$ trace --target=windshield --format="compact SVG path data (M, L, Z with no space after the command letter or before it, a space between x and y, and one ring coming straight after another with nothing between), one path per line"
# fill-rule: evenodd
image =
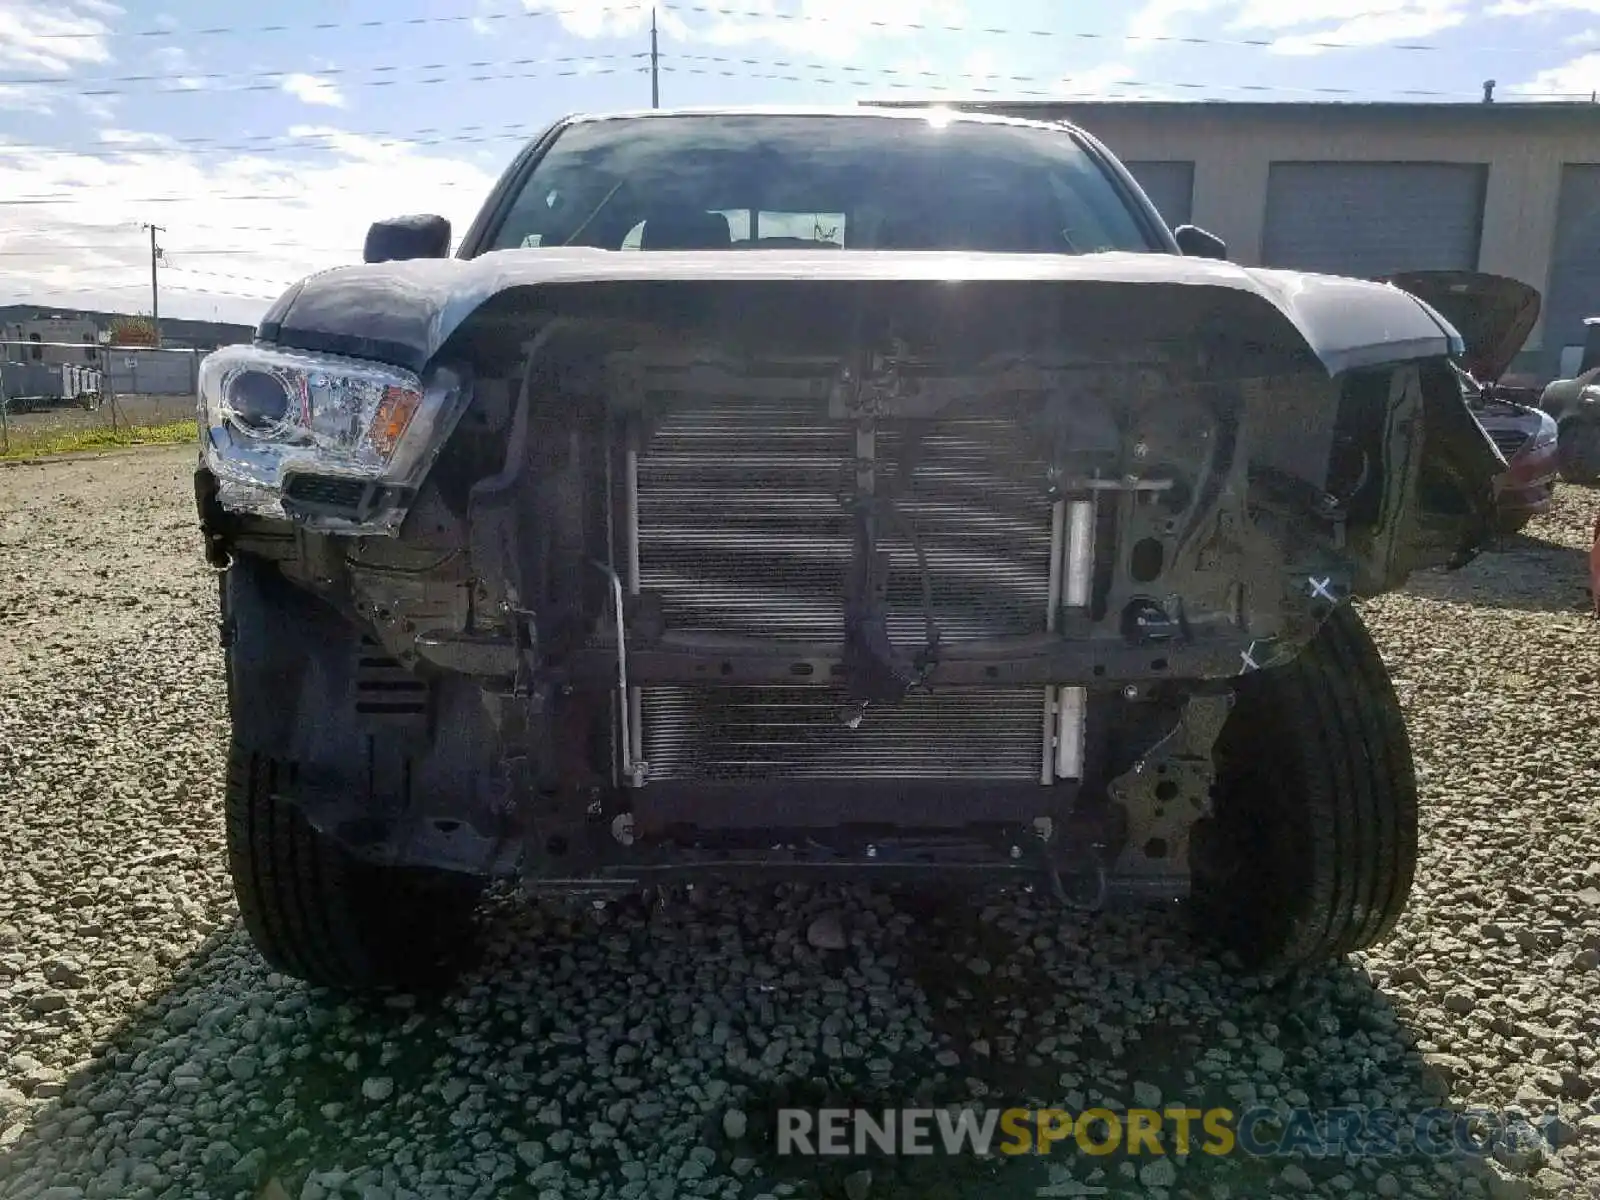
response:
M1155 250L1134 213L1093 157L1068 131L956 121L950 123L872 116L707 115L614 119L576 123L562 132L529 175L489 248L572 245L622 250L689 249L856 248L1048 253Z

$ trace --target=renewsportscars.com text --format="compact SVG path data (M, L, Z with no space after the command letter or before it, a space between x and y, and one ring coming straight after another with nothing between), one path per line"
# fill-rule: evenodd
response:
M975 1156L1074 1153L1093 1155L1160 1155L1362 1157L1420 1156L1436 1158L1485 1156L1501 1146L1526 1147L1551 1140L1540 1124L1489 1110L1428 1109L1412 1114L1369 1108L1281 1109L1263 1106L1242 1110L1171 1106L1161 1109L985 1109L913 1108L872 1111L852 1109L780 1109L777 1113L776 1148L780 1155L845 1156L866 1154Z

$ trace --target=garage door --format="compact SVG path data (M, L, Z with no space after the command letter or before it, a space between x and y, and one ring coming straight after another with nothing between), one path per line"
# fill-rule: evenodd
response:
M1262 257L1266 265L1372 278L1401 270L1477 268L1487 170L1482 164L1281 162L1270 167Z
M1560 354L1565 347L1581 345L1584 339L1583 318L1600 314L1600 164L1567 164L1562 171L1549 285L1545 297L1545 328L1541 369L1554 376L1560 369Z
M1194 163L1185 161L1148 161L1124 163L1158 210L1170 228L1191 221Z

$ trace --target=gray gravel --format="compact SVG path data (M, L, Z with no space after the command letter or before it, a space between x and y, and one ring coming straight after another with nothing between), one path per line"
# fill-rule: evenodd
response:
M1378 951L1281 986L1232 978L1198 952L1171 913L1068 918L1030 896L951 901L860 889L700 890L666 904L499 909L483 969L442 1004L349 1005L270 974L240 934L222 859L218 787L225 730L213 590L192 529L188 452L155 451L0 471L0 965L0 1197L79 1198L717 1197L1222 1196L1596 1196L1600 1188L1600 813L1592 780L1600 763L1600 626L1584 613L1582 554L1600 494L1567 487L1557 511L1504 551L1366 608L1409 710L1425 792L1424 863L1396 939ZM1557 1114L1570 1144L1505 1150L1494 1162L1171 1160L837 1160L818 1166L772 1153L775 1107L828 1101L874 1108L897 1104L1361 1103L1416 1111L1438 1102Z

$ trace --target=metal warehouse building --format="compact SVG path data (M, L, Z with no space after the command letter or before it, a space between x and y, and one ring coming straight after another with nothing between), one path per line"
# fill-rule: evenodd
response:
M1068 102L963 102L960 107L1038 119L1068 119L1096 135L1124 160L1171 224L1192 221L1226 240L1233 261L1363 276L1410 269L1474 269L1515 277L1540 289L1545 313L1515 369L1546 377L1574 365L1585 316L1600 314L1600 104L1527 104Z

